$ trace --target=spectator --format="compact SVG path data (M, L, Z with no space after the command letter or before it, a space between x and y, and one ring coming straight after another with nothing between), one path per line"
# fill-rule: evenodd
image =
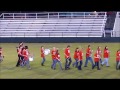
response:
M94 10L93 15L95 15L96 18L98 14L96 11L95 11Z

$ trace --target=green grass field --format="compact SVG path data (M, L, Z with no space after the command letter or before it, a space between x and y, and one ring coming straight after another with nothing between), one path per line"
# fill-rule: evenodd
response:
M24 68L18 67L15 66L17 61L16 45L17 46L19 45L16 43L2 43L1 42L0 47L1 45L4 51L4 55L5 57L3 62L1 63L0 64L0 79L37 79L117 79L119 78L120 80L120 70L116 70L115 66L116 64L116 52L119 48L120 50L120 43L26 43L24 44L29 46L29 51L34 54L34 61L30 63L32 69L30 70L28 70L25 66ZM72 67L72 64L70 70L65 70L61 71L58 64L57 63L56 70L52 70L51 67L52 60L51 59L51 55L46 56L46 59L45 66L41 66L40 48L42 44L45 48L47 48L51 49L54 46L58 48L60 52L62 64L63 68L65 64L64 54L64 50L68 44L71 45L71 54L73 63L75 61L73 58L73 54L76 47L83 47L84 49L84 58L82 67L82 71L78 71L77 68ZM88 45L89 44L90 44L92 49L95 51L97 47L97 46L101 46L103 52L104 46L105 48L106 44L111 52L109 61L110 67L106 67L106 66L101 67L101 70L97 70L97 68L96 67L93 71L91 68L91 64L89 61L88 66L89 67L83 67L85 63L85 52Z

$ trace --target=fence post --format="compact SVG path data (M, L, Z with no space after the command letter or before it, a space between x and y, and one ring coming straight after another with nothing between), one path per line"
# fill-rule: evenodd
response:
M13 20L14 18L14 12L13 14Z
M3 20L4 18L4 12L3 14Z
M58 20L59 18L59 11L58 13Z
M85 17L85 11L84 13L84 19Z
M37 12L36 14L36 20L37 18Z
M49 11L48 13L48 20L49 18Z
M73 13L71 11L71 19L73 15L72 16Z
M26 18L26 12L25 14L25 20Z
M104 32L104 38L105 36L105 30Z

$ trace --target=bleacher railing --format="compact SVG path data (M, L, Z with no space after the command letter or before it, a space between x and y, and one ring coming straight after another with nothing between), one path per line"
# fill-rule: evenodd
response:
M57 19L62 18L97 18L95 17L99 18L97 17L102 18L106 18L106 12L41 12L39 13L3 13L0 15L0 19L31 19L29 18L33 19L46 18L50 19L48 18L59 18Z
M66 19L70 19L74 18L72 19L86 18L88 19L93 18L97 19L101 18L103 19L103 23L104 23L104 19L106 19L107 15L106 16L106 12L42 12L40 13L2 13L0 16L0 20L4 20L5 18L5 20L9 19L7 20L12 19L43 19L41 18L46 19L54 19L52 18L59 19L63 19L61 18ZM14 36L14 33L17 33L17 31L13 32L9 32L10 34L10 36L7 37L15 37L17 36ZM65 32L60 32L62 33L61 37L65 37L67 36L63 34L70 33L67 31ZM73 32L77 34L75 36L72 37L80 37L78 34L79 33L84 33L84 31L82 32ZM43 37L37 34L39 33L37 31L35 36L29 36L32 37ZM28 32L22 32L24 35L20 37L29 37L25 34ZM49 35L46 37L52 37L52 32L49 32ZM105 38L104 30L103 32L101 28L101 31L99 33L103 34ZM6 37L8 36L1 36L0 34L0 37ZM88 37L92 35L87 35L89 36L85 36ZM2 33L1 31L0 33ZM98 33L97 31L96 33Z
M91 32L86 36L81 36L78 34L83 33L87 32L85 31L78 31L74 32L76 31L68 32L69 31L59 32L60 31L56 32L58 31L55 32L54 33L59 33L60 35L61 36L56 36L52 35L53 33L53 32L47 32L48 33L50 34L46 36L41 36L40 33L41 32L28 31L30 32L22 32L22 31L19 33L23 35L16 35L18 36L14 35L20 31L11 31L13 32L8 32L10 33L9 36L7 35L3 35L1 34L6 32L0 32L1 36L0 34L0 37L98 37L99 36L95 36L89 35L93 32ZM94 31L94 33L101 33L102 37L106 37L106 33L110 34L110 37L115 37L117 36L113 35L113 33L116 34L120 31L114 31L110 30L108 31ZM66 35L66 33L77 33L75 35L71 36L67 35L69 36ZM32 33L32 32L35 34L33 35L28 35L28 33ZM41 33L47 33L45 32L43 32Z

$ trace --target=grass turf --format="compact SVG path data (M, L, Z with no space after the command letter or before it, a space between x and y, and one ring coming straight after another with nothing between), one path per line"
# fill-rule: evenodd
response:
M120 70L116 70L116 52L119 48L120 50L120 44L118 43L26 43L24 44L29 46L29 51L34 54L34 61L30 63L32 69L28 71L26 67L22 68L20 67L16 67L17 58L16 47L19 44L15 43L1 43L0 45L3 49L3 52L5 57L3 62L1 63L0 64L0 79L6 78L4 79L115 79L120 78ZM42 45L46 48L48 48L50 49L55 46L56 47L58 48L61 56L61 58L63 69L65 64L64 53L64 49L65 49L67 45L71 45L71 49L70 47L71 52L72 62L76 61L73 58L73 54L76 47L83 47L84 51L83 50L84 56L84 58L82 67L82 71L78 71L77 68L72 67L72 64L70 70L65 70L61 71L58 64L56 66L56 70L52 70L51 67L52 59L51 61L51 56L50 54L46 56L46 59L45 66L41 66L40 63L41 63L40 50L41 45ZM101 46L103 52L104 47L107 45L110 51L111 51L110 56L109 63L110 67L106 67L106 66L101 67L101 70L97 70L97 68L96 67L93 71L91 68L91 64L89 61L88 66L89 67L84 67L85 61L85 52L88 45L89 44L90 44L92 49L93 49L95 53L95 51L98 46Z

